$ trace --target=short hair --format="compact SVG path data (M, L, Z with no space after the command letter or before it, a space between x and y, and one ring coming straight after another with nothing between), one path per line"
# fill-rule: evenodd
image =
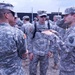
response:
M47 15L46 11L42 10L38 10L40 11L37 11L37 15L39 16L43 16L43 15L47 16Z
M0 3L0 19L3 18L4 15L3 14L7 11L11 11L11 12L13 15L14 17L15 13L13 10L13 6L14 7L12 4L4 3Z
M5 9L0 9L0 19L4 18L4 15L6 11Z

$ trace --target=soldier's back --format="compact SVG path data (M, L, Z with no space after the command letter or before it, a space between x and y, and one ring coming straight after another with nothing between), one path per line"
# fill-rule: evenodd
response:
M18 39L19 37L20 39L19 34L22 38L21 34L22 35L20 31L18 29L14 29L16 28L10 26L9 24L5 23L4 24L0 24L0 75L12 75L10 74L14 75L18 75L22 73L20 73L21 71L21 66L20 68L21 64L21 61L18 55L16 43Z

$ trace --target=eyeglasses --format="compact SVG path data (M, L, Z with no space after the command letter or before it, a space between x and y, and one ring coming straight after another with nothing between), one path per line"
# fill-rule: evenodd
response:
M44 16L40 16L41 18L45 17L46 19L46 15L42 15Z
M15 13L11 11L10 12L14 17L15 15Z

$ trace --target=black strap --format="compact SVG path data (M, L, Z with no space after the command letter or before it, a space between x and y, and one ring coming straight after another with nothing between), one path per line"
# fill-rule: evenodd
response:
M36 22L35 22L34 27L34 31L32 39L33 38L34 38L37 31ZM50 26L49 19L47 25L48 25L48 29L50 29ZM39 32L41 32L40 30Z
M47 23L48 21L47 26L48 24L48 29L50 29L50 24L48 19Z
M34 31L32 39L33 37L34 39L36 32L36 21L34 25Z

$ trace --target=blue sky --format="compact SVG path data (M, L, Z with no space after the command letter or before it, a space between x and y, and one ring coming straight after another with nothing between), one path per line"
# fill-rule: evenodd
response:
M33 9L34 14L35 13L39 10L45 10L49 13L54 12L58 12L59 11L63 13L64 13L64 11L66 8L75 6L75 0L0 0L0 2L4 2L3 1L7 3L12 3L14 6L14 10L17 12L30 12L28 13L32 12L32 7Z

